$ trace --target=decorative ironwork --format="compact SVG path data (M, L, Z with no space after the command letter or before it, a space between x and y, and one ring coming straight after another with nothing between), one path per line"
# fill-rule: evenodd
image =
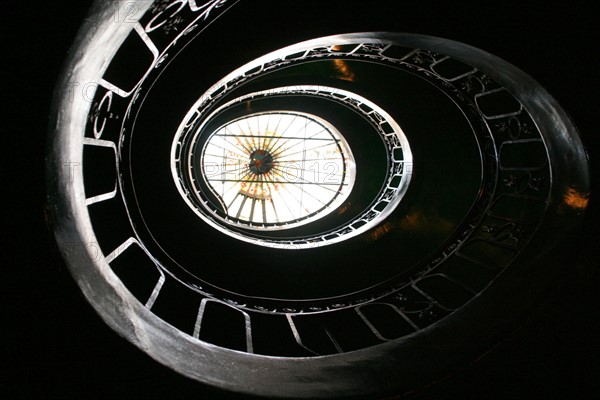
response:
M399 125L383 110L377 105L358 95L344 90L322 86L299 86L281 87L253 93L231 100L203 118L203 123L198 122L206 109L224 95L228 90L214 91L201 97L181 124L172 146L171 164L174 181L187 204L203 219L225 233L243 240L269 247L287 249L312 248L339 242L358 235L370 229L388 216L397 207L408 187L412 173L412 154L407 140ZM367 209L347 223L331 231L325 231L320 234L290 239L253 238L230 229L219 222L236 222L240 220L237 214L232 216L226 212L227 218L219 218L218 213L205 211L207 202L200 188L195 185L193 191L184 185L186 181L193 182L195 178L187 179L192 163L189 155L184 154L184 148L191 152L204 124L208 123L213 116L234 105L243 103L247 101L274 96L296 96L305 95L325 98L345 105L351 108L369 122L379 135L386 147L389 169L384 183ZM333 194L330 183L336 185L344 184L348 187L343 196L337 197L336 206L349 194L351 178L346 183L346 179L354 176L354 163L329 164L327 159L331 156L324 153L314 159L323 173L316 174L328 180L343 171L343 180L327 182L325 190ZM253 149L248 148L249 143L240 143L241 150L233 151L231 143L221 145L225 150L230 149L237 157L235 163L244 165L245 159ZM234 191L234 204L224 202L221 207L223 212L231 206L238 206L238 211L243 212L247 199L253 197L246 194ZM307 168L302 166L303 159L295 160L282 158L282 161L294 161L299 172L289 176L307 184L306 179ZM351 154L349 147L344 142L342 134L333 135L335 141L343 153ZM285 167L278 167L279 174L286 175L292 165L288 163ZM336 129L322 119L318 122L332 133ZM218 157L212 161L217 164L222 163L223 154L212 154ZM251 201L247 207L248 212L255 206L256 202ZM233 165L228 167L242 171L247 168ZM330 213L333 209L327 202L323 204ZM287 156L301 154L303 151L295 151ZM324 143L320 148L324 149L332 144ZM230 180L231 185L239 180L235 178ZM263 221L263 226L267 227L270 221ZM241 176L245 179L253 175L248 174ZM299 220L305 216L299 215L294 219ZM212 190L215 195L219 195L213 186ZM255 223L250 227L259 228ZM222 86L230 87L228 82ZM197 196L190 196L191 191ZM215 170L223 170L217 166Z

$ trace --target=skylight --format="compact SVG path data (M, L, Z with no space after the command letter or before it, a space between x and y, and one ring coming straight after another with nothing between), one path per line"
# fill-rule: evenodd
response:
M329 123L313 115L297 112L275 111L266 113L254 114L232 121L217 129L209 138L203 148L201 164L202 175L220 204L218 206L233 222L242 224L252 229L283 229L300 225L329 214L342 204L351 192L355 177L355 164L351 151L340 133Z

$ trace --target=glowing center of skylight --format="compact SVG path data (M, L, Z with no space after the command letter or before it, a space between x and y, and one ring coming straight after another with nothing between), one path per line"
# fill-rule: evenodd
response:
M219 203L216 207L226 214L230 222L240 223L252 229L282 229L304 224L328 214L340 206L350 193L355 179L354 158L345 140L332 125L315 116L296 112L280 111L250 115L230 122L216 130L208 139L203 149L201 164L204 179Z

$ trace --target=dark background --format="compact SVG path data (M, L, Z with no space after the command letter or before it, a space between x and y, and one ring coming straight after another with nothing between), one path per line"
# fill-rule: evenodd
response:
M202 386L162 367L111 331L87 304L55 250L44 220L44 152L52 91L67 53L89 5L89 0L46 2L4 0L0 5L0 29L2 86L1 141L3 214L1 227L2 263L0 270L0 359L3 367L0 373L0 397L8 399L23 398L54 399L159 399L216 399L233 397ZM527 322L504 342L472 364L458 368L455 374L413 394L416 399L575 399L600 398L600 316L600 282L598 249L597 208L594 197L585 223L577 235L575 244L568 249L569 260L555 286L535 309ZM424 1L396 1L397 15L386 17L394 20L398 30L444 37L474 45L511 62L530 74L556 98L578 126L590 154L593 172L598 170L594 162L598 157L598 76L597 23L591 2L496 1ZM302 18L316 18L318 23L334 25L345 20L344 32L354 24L378 30L374 2L340 1L338 15L310 15L321 1L289 2L290 8ZM364 19L374 19L366 25Z

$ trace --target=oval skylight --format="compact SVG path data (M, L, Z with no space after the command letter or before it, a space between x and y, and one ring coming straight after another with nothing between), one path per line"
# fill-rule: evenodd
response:
M343 203L350 193L355 179L355 162L350 148L338 130L326 121L311 114L287 111L274 111L265 113L252 114L227 123L212 133L204 145L201 154L201 175L219 204L212 204L227 216L228 221L256 230L284 229L298 226L329 214Z

